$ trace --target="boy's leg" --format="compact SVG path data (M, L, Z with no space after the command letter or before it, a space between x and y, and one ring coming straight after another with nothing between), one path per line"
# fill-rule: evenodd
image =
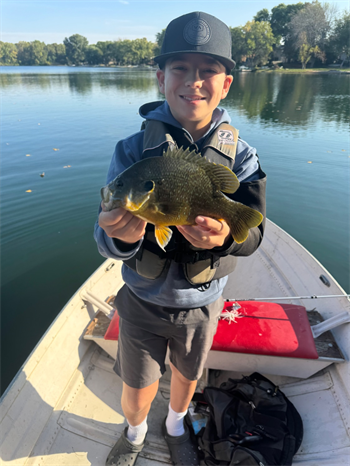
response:
M181 465L196 466L199 464L198 451L196 445L192 443L188 427L184 424L184 418L187 412L188 407L197 385L197 380L190 380L183 376L179 370L170 362L170 366L172 371L170 399L168 415L163 424L163 432L170 451L172 461L174 465Z
M158 388L159 382L158 380L147 387L139 389L133 388L129 386L123 381L123 390L121 400L122 408L125 416L128 422L132 426L136 426L142 423L146 418L150 409L152 402L156 395Z
M170 400L170 404L172 409L177 413L181 413L187 410L196 388L197 384L197 380L190 380L184 377L170 361L170 365L172 372L171 383Z
M133 388L123 382L123 388L121 401L123 411L129 425L125 430L109 454L106 463L107 466L115 466L121 464L134 465L138 455L143 450L145 436L147 432L147 424L146 419L152 403L158 389L158 380L147 387L139 389ZM130 430L132 435L131 438L128 434Z
M199 465L198 448L196 443L192 441L189 429L184 419L190 402L196 389L197 381L200 377L217 328L218 321L223 305L223 299L219 298L218 300L206 306L179 313L178 318L174 320L173 334L169 340L170 356L172 373L170 403L168 415L163 425L164 436L169 448L173 465Z
M171 383L170 400L167 417L165 422L165 426L168 434L172 436L180 436L185 433L184 422L184 418L187 412L189 404L191 400L197 385L197 381L188 379L183 376L174 365L170 362L171 371L172 371Z

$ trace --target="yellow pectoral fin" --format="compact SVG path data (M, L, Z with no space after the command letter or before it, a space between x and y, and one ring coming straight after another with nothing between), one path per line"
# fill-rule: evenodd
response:
M172 230L168 227L155 225L155 236L158 244L165 252L165 248L169 242L172 236Z

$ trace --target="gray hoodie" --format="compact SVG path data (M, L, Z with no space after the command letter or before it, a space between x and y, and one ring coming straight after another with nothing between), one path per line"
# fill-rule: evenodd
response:
M227 282L228 276L212 281L209 287L205 288L201 287L197 288L187 282L181 265L172 261L167 275L154 280L146 279L124 264L122 268L123 279L127 286L141 299L162 306L176 308L187 308L200 307L213 302L221 296L223 289ZM107 176L107 183L113 180L117 175L136 162L140 160L143 150L143 130L118 142L114 152ZM247 143L240 139L238 139L236 158L233 170L241 183L255 182L265 175L260 168L255 148L250 147ZM118 240L108 237L96 222L94 235L100 254L105 257L120 260L127 260L134 256L140 247L142 240L132 249L125 252L118 247ZM140 115L145 119L158 120L178 128L183 128L172 115L167 101L153 110L147 111L147 105L140 108ZM210 129L200 140L194 141L200 150L207 135L223 122L230 123L231 119L226 111L218 107L214 110ZM234 254L234 244L226 247L221 248L221 254L246 255L251 254L260 244L261 238L254 241L253 249L251 246L248 252L239 253L239 247ZM191 140L191 135L187 133Z

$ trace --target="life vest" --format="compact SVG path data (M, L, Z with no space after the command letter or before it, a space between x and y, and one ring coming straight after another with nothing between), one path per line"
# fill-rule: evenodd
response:
M205 250L194 247L180 233L176 227L171 227L173 234L165 253L156 243L153 224L147 224L145 236L139 250L131 259L123 261L126 265L134 270L140 275L149 279L156 279L167 273L171 261L181 264L186 278L189 283L197 287L208 286L212 280L224 277L233 271L236 265L236 257L229 255L221 256L213 250ZM156 120L148 120L143 122L141 129L144 130L144 138L142 158L160 156L169 148L183 147L198 151L198 147L184 130ZM239 131L227 123L221 123L208 136L204 143L200 154L211 162L223 164L232 169L234 165Z

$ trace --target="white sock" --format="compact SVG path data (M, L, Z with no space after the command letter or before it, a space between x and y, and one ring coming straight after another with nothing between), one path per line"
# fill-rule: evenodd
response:
M137 445L138 445L142 444L145 438L148 429L147 420L147 416L144 421L140 424L137 426L131 426L128 421L129 426L126 435L129 441Z
M184 418L187 412L187 409L185 412L179 413L175 412L171 407L169 402L169 404L168 415L166 419L166 428L169 435L174 436L179 436L185 433L184 427L183 424Z

